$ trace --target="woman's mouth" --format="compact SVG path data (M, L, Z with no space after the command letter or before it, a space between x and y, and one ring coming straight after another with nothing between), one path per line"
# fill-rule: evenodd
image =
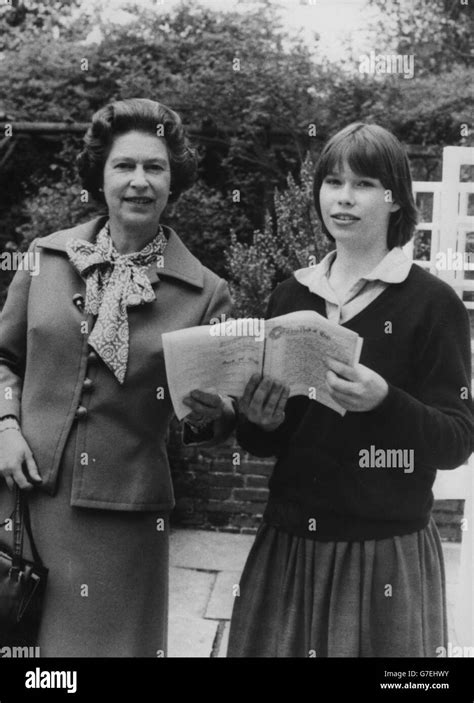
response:
M129 202L135 204L143 205L147 205L153 203L153 199L145 197L131 197L123 199L127 202Z

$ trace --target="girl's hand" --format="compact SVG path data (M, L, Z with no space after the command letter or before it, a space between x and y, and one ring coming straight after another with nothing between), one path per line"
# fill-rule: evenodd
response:
M15 483L22 489L31 489L34 483L40 483L42 480L37 468L33 455L26 441L21 433L15 429L7 429L0 433L0 476L4 478L10 490L12 490ZM26 465L26 471L23 470L23 465Z
M195 389L188 396L183 399L183 403L191 408L191 412L184 418L192 424L199 425L203 425L222 418L226 411L226 405L223 397L217 393L216 388L211 388L204 390Z
M376 408L384 399L388 393L388 384L382 376L362 364L358 364L354 367L328 357L327 362L328 370L326 378L327 385L332 398L347 410L355 412L365 412Z
M289 388L269 377L262 377L255 373L250 379L245 389L244 394L238 403L239 411L242 414L251 422L257 425L267 431L272 431L278 428L283 422L285 418L285 414L284 409L290 393Z

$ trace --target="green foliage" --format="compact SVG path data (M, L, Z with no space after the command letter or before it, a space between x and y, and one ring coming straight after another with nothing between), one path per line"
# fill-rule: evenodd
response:
M59 230L68 228L92 218L99 212L93 201L89 201L88 194L83 192L74 169L75 145L71 142L67 142L57 158L57 164L52 164L48 177L35 177L23 202L21 217L23 224L17 225L16 230L22 240L21 248L26 248L34 238L45 236Z
M375 51L398 50L415 54L415 78L361 75L356 60L331 63L297 39L288 36L270 3L242 13L214 11L189 2L167 12L147 10L137 4L130 5L131 22L122 24L100 18L99 11L81 15L77 11L80 0L28 0L23 10L0 7L2 28L0 72L0 111L13 120L88 121L93 111L113 99L143 95L163 101L179 111L199 150L200 182L166 211L166 220L203 262L224 276L224 253L229 251L233 230L232 252L251 271L248 285L235 290L242 310L260 310L272 286L301 264L306 245L319 231L310 196L289 179L286 192L287 174L296 175L307 152L315 160L324 142L342 127L355 120L376 121L391 130L420 156L412 159L417 179L439 178L441 150L445 144L470 144L473 138L461 136L461 125L470 123L474 102L472 82L466 69L467 8L447 0L370 0L384 11L373 42ZM36 137L28 140L16 138L14 154L0 172L0 248L10 239L21 245L23 240L75 224L90 215L89 207L81 202L73 164L80 145L80 139ZM317 136L309 137L308 125L317 126ZM240 203L233 202L232 192L240 191ZM238 280L239 265L234 264L231 274ZM91 42L92 29L103 39ZM305 185L304 167L300 182Z
M232 234L232 242L229 252L226 256L236 316L263 316L271 292L278 283L291 275L294 270L317 263L334 247L322 231L320 222L315 209L312 190L314 164L308 154L303 163L298 184L290 173L287 179L287 187L283 192L275 188L274 197L275 218L267 213L263 231L255 230L250 244L246 245L238 241L236 235Z
M74 16L81 4L81 0L51 0L44 2L37 0L3 0L0 9L0 22L2 29L0 36L0 51L8 50L12 51L18 50L25 40L33 41L45 35L56 36L60 33L67 33L73 22L78 22Z
M176 229L195 251L202 251L204 244L197 241L198 234L205 237L205 262L222 271L223 259L219 254L230 244L229 233L231 227L245 239L246 233L263 224L265 208L271 205L273 187L284 185L286 172L297 169L300 156L308 147L309 137L301 138L301 129L316 117L314 100L307 92L314 69L309 52L298 40L285 42L285 32L279 25L271 9L254 11L246 14L212 12L201 7L182 7L162 15L136 6L133 10L135 21L121 25L97 20L88 26L85 20L74 26L54 37L48 30L31 41L28 34L14 51L6 51L0 66L0 94L5 95L5 110L14 120L88 121L93 111L112 99L143 95L161 100L180 112L199 149L201 185L173 208ZM0 212L4 216L47 179L56 180L49 167L58 160L57 145L40 137L29 144L30 152L10 161L0 178L4 200ZM83 43L92 28L99 30L104 38L98 43ZM17 223L13 231L3 232L0 237L20 241L22 232ZM230 193L236 189L241 191L241 203L238 207L230 203ZM196 203L202 216L190 214L190 202ZM241 58L240 72L234 70L234 58ZM204 214L214 217L214 223L204 224ZM82 70L82 59L87 59L87 70ZM9 189L8 184L14 181L17 187ZM51 196L58 190L54 184Z
M239 204L233 202L230 195L226 197L202 182L198 182L190 190L185 192L178 201L169 205L162 218L162 222L174 228L181 237L186 245L202 263L218 274L224 277L226 273L225 266L225 251L229 248L231 230L237 233L239 238L245 238L251 229L251 224Z
M24 203L24 210L27 220L25 224L19 226L17 230L22 236L27 245L36 237L43 237L56 231L68 228L90 219L97 214L97 209L93 204L81 202L81 188L79 184L72 182L58 182L40 186L35 195L26 199Z
M394 49L396 53L415 55L415 68L417 77L430 76L452 71L456 65L471 66L474 58L472 50L472 24L470 14L473 8L468 4L463 4L458 0L391 0L369 0L371 4L380 8L383 14L378 24L374 29L374 40L380 53L387 53L385 49ZM384 38L385 48L380 46L380 37Z

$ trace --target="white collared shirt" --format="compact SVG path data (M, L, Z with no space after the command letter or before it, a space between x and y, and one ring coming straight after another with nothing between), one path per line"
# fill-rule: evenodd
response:
M342 300L338 298L329 281L329 272L337 252L333 251L329 252L319 264L297 270L293 274L298 282L305 286L313 293L323 298L326 304L326 315L329 320L339 324L345 323L357 314L376 298L392 283L399 283L405 280L409 273L412 263L406 256L401 247L395 247L375 266L373 270L356 281L345 293Z

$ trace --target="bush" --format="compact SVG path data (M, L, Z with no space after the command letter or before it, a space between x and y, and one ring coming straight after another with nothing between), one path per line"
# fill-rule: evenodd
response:
M233 203L230 195L226 197L200 180L189 190L184 193L177 202L169 205L163 215L162 222L172 227L182 239L186 245L202 263L222 277L226 277L225 260L225 254L231 243L231 230L237 233L238 237L244 237L251 227L250 223L239 204Z
M264 316L270 293L277 284L291 275L294 270L318 263L334 246L324 234L314 206L312 189L314 165L309 154L302 164L298 184L290 174L287 179L287 189L281 192L276 188L274 194L274 217L267 212L263 231L255 230L250 244L239 242L235 233L232 233L230 251L226 255L231 290L233 295L235 314L241 316Z

